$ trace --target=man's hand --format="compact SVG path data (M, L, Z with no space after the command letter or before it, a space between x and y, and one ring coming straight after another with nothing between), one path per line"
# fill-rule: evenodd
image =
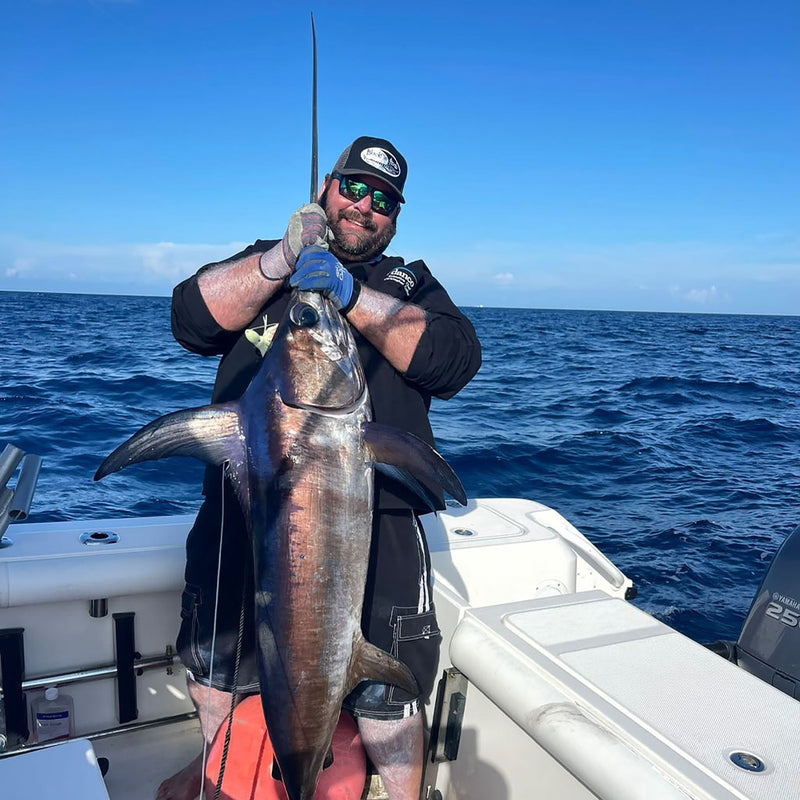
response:
M262 274L267 280L280 281L293 272L299 255L303 248L311 245L327 250L326 236L327 232L327 217L322 207L315 203L305 205L291 215L285 235L281 242L269 251L262 254L259 266Z
M317 246L310 246L303 249L296 263L296 270L289 282L292 287L304 291L317 291L329 298L340 312L345 314L355 305L360 289L360 285L337 259L327 250Z

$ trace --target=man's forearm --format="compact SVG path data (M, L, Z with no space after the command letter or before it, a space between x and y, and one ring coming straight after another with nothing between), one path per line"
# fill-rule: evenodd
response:
M384 357L398 372L405 373L410 365L418 344L426 326L425 312L419 306L399 300L370 288L362 286L357 302L347 314L347 319Z
M198 289L210 313L223 330L240 331L253 319L265 302L284 286L284 279L292 273L298 256L302 249L310 245L326 247L327 218L323 209L318 204L307 204L291 215L286 232L282 240L266 252L258 252L205 267L198 275Z
M265 302L285 284L282 279L267 279L260 270L260 261L263 253L257 252L236 260L224 261L204 269L198 276L198 287L209 311L219 325L226 330L235 331L243 329L256 315Z

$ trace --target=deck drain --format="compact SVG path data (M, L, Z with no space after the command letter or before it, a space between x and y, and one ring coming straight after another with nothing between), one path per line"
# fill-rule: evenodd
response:
M87 545L102 545L113 544L119 541L119 536L115 532L109 531L88 531L81 534L80 539L80 543Z
M737 751L730 754L730 759L737 767L750 772L763 772L765 769L765 763L755 755L750 753Z

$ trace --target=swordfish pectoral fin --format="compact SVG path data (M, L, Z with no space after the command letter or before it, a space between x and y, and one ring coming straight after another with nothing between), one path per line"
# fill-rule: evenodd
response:
M112 452L101 464L94 477L95 481L135 463L173 456L193 457L212 465L220 465L228 461L235 467L242 463L244 456L244 446L238 404L234 402L172 412L148 423Z
M354 663L350 676L349 692L356 687L361 680L374 680L397 686L414 695L419 695L419 687L413 674L407 666L386 652L371 644L361 637L356 644Z
M440 495L433 491L416 479L413 474L399 467L385 463L375 462L374 466L380 473L405 486L413 492L418 498L422 500L431 511L440 510L442 506Z
M433 510L444 508L438 493L442 488L464 506L467 500L463 486L452 469L438 452L413 434L379 423L369 422L362 425L362 438L373 459L375 468L409 487Z

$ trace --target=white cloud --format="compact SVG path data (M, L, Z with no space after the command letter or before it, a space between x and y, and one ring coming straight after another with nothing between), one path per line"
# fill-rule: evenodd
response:
M18 289L50 291L69 290L76 291L145 294L169 294L176 283L193 273L203 264L223 259L242 249L244 245L239 242L220 244L183 244L168 242L138 244L94 245L78 245L20 239L16 237L0 236L0 270L5 263L11 265L3 270L0 288L8 290Z
M774 236L737 243L681 242L654 242L602 243L472 240L438 238L430 242L404 233L388 250L411 260L422 257L458 304L562 308L606 308L636 310L671 310L795 314L800 306L800 244L795 236ZM58 291L96 293L170 295L173 286L205 264L226 258L244 247L240 241L221 244L164 242L80 245L36 241L0 235L0 290Z
M17 257L19 258L14 259L13 269L17 272L25 272L31 267L32 263L30 258Z
M706 289L692 289L685 293L685 298L690 302L700 304L705 304L711 302L719 297L719 293L716 286L712 286Z
M800 280L800 240L796 237L775 235L738 242L675 241L670 242L648 241L608 243L490 240L472 240L466 250L461 242L443 243L440 238L430 249L420 245L420 253L432 267L439 263L461 274L488 277L506 273L514 274L515 282L523 283L530 279L539 284L545 275L547 283L565 286L582 285L607 285L610 280L619 280L631 285L668 287L675 284L716 286L720 290L720 279L731 278L775 282L790 279Z
M490 240L437 240L407 248L399 242L395 252L410 257L422 257L457 302L464 304L504 305L510 303L521 306L567 308L611 308L633 310L672 310L759 313L795 313L800 304L800 241L796 235L773 235L732 242L677 241L669 242L648 241L608 243Z

